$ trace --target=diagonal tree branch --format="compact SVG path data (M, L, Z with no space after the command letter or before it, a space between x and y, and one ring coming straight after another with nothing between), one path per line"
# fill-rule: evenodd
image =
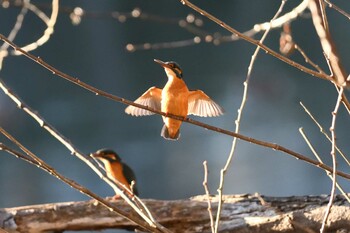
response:
M346 72L341 63L341 60L337 51L331 35L329 31L327 18L324 9L324 4L320 4L319 0L309 0L309 8L311 12L313 23L320 40L323 50L329 61L332 73L335 76L331 78L334 79L336 83L339 87L348 85L346 80L347 76Z
M350 19L350 14L346 12L341 8L336 5L332 2L328 0L324 0L325 4L326 2L330 8L332 8L337 11L341 14L349 19Z
M39 115L27 105L22 101L11 91L7 88L3 82L0 82L0 87L17 105L21 109L37 121L40 125L40 126L46 130L53 136L62 143L65 147L71 151L72 155L77 157L84 162L103 180L112 187L115 191L119 191L118 195L120 195L146 222L152 227L156 230L160 229L166 232L166 229L157 223L149 213L149 211L144 211L138 207L138 202L142 201L135 196L132 201L127 194L125 194L123 190L126 190L122 184L115 182L110 179L102 172L100 168L94 165L91 158L86 156L76 148L62 135L52 126L48 123ZM144 206L141 202L139 206Z
M288 64L304 72L316 77L323 79L328 80L333 82L334 80L328 75L315 71L304 66L284 56L282 56L278 53L261 43L257 40L251 38L231 27L221 20L195 5L189 1L187 0L180 0L181 3L191 8L209 19L225 29L230 32L244 40L254 45L259 47L265 51L267 53Z
M128 212L121 209L112 203L100 197L84 187L74 181L69 179L65 177L59 173L45 162L31 152L6 131L0 127L0 132L27 154L28 156L23 155L23 154L8 147L1 143L0 144L0 150L6 151L11 154L42 169L58 179L79 191L84 194L94 199L103 206L113 211L119 215L146 230L153 231L158 231L145 222L136 215L130 211Z
M330 129L331 133L332 143L331 153L333 166L332 183L331 195L330 196L329 202L325 211L321 229L320 228L320 233L322 233L325 231L325 227L327 223L334 200L336 189L337 176L336 172L337 168L336 151L336 136L335 129L337 116L339 108L341 104L342 95L345 88L341 87L340 88L340 89L336 103L334 109L332 113L332 121Z
M52 10L50 18L49 18L34 5L29 2L24 4L23 6L31 10L37 14L37 16L43 20L47 27L43 34L38 40L25 46L21 48L26 51L30 51L34 50L40 46L41 46L47 42L50 38L54 31L54 27L56 23L58 15L59 9L59 0L52 0ZM21 55L21 53L15 53L15 55Z
M13 28L9 34L8 36L9 40L13 41L16 37L18 33L22 26L23 22L24 19L28 11L27 7L24 6L24 5L29 3L29 0L24 0L23 3L23 5L21 9L21 12L18 14L16 22ZM5 43L0 47L0 70L2 70L3 60L8 54L8 52L7 50L9 46L9 44Z
M239 133L240 131L241 122L243 111L247 102L249 86L249 82L251 78L251 74L258 54L261 48L257 46L253 54L249 65L247 74L246 79L243 84L244 87L243 94L240 106L237 112L238 112L237 119L236 117L235 124L236 124L235 133ZM235 137L232 142L231 150L226 162L220 173L220 181L218 189L218 193L221 198L223 194L224 184L225 175L233 159L238 139ZM219 226L220 216L222 205L222 200L220 200L215 224L215 232L217 233ZM286 2L285 0L282 0L280 6L275 14L270 21L271 24L280 15ZM263 44L269 32L271 27L268 27L264 33L259 41L259 43Z
M157 114L192 124L203 128L223 134L233 137L236 137L244 141L283 152L292 156L298 159L320 168L328 171L333 172L332 168L315 160L309 158L301 154L282 146L275 143L268 142L256 139L224 129L206 124L192 119L191 118L179 116L168 113L162 112L144 105L138 104L124 98L119 97L98 89L80 80L62 72L44 61L40 58L33 55L23 50L10 41L0 33L0 40L10 44L10 46L24 54L27 57L45 68L53 73L53 74L73 83L95 94L95 95L99 95L114 101L144 109L152 112ZM12 96L16 98L9 90L1 80L0 82L0 86L6 94ZM350 174L348 174L343 172L337 171L337 175L339 175L345 178L350 179ZM74 148L68 143L66 146L70 150L75 154ZM14 100L20 108L21 107L21 103L15 100ZM41 124L42 120L38 119L37 121ZM34 120L38 116L33 116Z

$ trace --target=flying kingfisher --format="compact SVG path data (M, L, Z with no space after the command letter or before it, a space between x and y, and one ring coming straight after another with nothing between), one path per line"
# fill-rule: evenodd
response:
M122 183L128 190L129 192L128 191L129 196L132 196L133 194L138 195L138 191L135 184L136 180L136 179L135 175L133 171L127 164L123 163L117 153L112 150L108 149L101 149L91 154L92 156L93 157L101 161L104 165L106 172L107 176L112 180L116 182ZM118 198L119 196L117 191L115 191L117 195L113 198Z
M223 114L223 109L201 90L190 91L182 78L183 74L181 69L177 63L172 61L166 62L156 59L153 60L163 67L168 78L167 82L163 89L155 87L149 88L144 94L134 101L135 103L142 104L163 112L185 117L191 114L203 117L215 117ZM163 116L164 125L161 132L161 136L169 140L177 140L180 136L180 128L182 121ZM125 110L126 113L135 116L142 116L151 115L155 113L143 109L132 106L128 106Z

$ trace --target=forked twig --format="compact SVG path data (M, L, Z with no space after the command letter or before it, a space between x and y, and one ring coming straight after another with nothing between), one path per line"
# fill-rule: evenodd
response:
M40 166L40 164L36 161L30 157L26 156L15 150L11 148L3 143L0 142L0 150L7 152L10 154L11 154L17 158L21 159L31 164L36 166ZM4 129L0 127L0 132L3 134ZM45 169L44 167L40 167L41 169Z
M323 163L322 159L320 157L313 146L308 138L305 133L303 129L304 128L299 128L299 131L306 143L309 147L312 152L317 159L318 161ZM338 182L335 182L338 189L343 195L344 197L349 203L350 205L350 199L349 197L343 189ZM328 172L326 172L327 176L333 181L333 179L332 175Z
M326 74L325 73L320 67L320 66L315 63L308 57L304 51L299 45L295 44L294 47L303 57L306 63L308 63L321 73L322 73Z
M308 63L316 69L321 73L325 73L322 69L309 58L304 51L299 45L295 44L294 43L294 47L304 58L306 63ZM344 106L350 115L350 103L347 98L344 92L342 95L342 102ZM328 64L331 70L331 65L328 58L326 58ZM339 88L335 83L335 87L339 93Z
M321 133L326 137L329 142L332 142L332 140L331 138L326 132L322 126L312 114L302 102L300 102L300 104L303 108L306 113L308 114L311 119L318 127ZM342 157L348 165L349 166L350 166L350 162L346 155L339 149L337 145L335 145L335 147L337 151Z

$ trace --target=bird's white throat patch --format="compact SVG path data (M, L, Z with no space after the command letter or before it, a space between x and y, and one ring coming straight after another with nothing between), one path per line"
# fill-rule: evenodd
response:
M164 68L167 75L169 79L169 80L173 80L176 76L176 73L169 68Z

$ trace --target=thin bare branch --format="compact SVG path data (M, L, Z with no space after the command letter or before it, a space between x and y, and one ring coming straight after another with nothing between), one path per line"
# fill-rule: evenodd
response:
M72 7L61 5L60 6L59 12L69 14L73 24L75 25L79 24L82 20L84 18L99 20L116 20L120 23L124 23L131 19L151 22L165 24L182 28L195 36L191 38L162 42L145 42L140 44L128 43L126 46L127 51L132 52L140 50L152 50L174 48L178 48L186 46L192 46L201 43L210 43L216 45L240 40L240 38L235 35L222 35L217 32L210 32L203 29L204 24L202 19L192 14L189 14L185 17L175 18L171 18L168 16L155 15L144 11L139 7L134 8L129 12L112 11L106 12L100 12L88 10L78 7ZM264 32L267 28L272 29L279 28L284 24L292 21L298 18L304 12L308 5L307 0L303 0L298 6L271 22L265 22L256 24L250 29L243 33L248 37L252 37L260 32ZM31 4L29 8L45 22L44 17L48 18L44 13L38 14L39 9L34 10L35 5ZM7 0L9 5L16 7L21 7L25 4L21 2L13 0ZM50 5L46 3L36 3L36 5L42 9L51 9ZM0 0L1 4L4 0Z
M228 25L216 17L212 15L206 11L200 8L189 1L187 0L180 0L181 3L191 8L209 19L233 34L250 43L261 48L262 49L267 53L288 64L304 72L316 77L326 80L333 81L331 77L327 75L319 73L304 66L286 57L281 55L258 41L247 36L233 28Z
M336 50L336 47L329 32L328 24L326 21L326 17L324 11L321 9L324 9L323 5L320 5L319 0L309 0L309 8L311 12L313 23L320 40L322 48L330 63L332 75L335 82L339 87L347 85L346 79L348 75L347 74L341 63L341 60Z
M318 127L321 133L326 137L329 142L332 142L332 140L331 138L327 133L322 126L313 115L308 109L301 101L300 104L303 108L304 110L309 116L312 120ZM349 166L350 166L350 162L346 155L339 149L337 145L335 145L336 147L337 152L338 152Z
M332 77L334 76L333 71L333 70L330 58L329 57L324 51L323 54L325 58L330 71L331 72L330 76ZM350 104L345 94L346 93L343 93L342 98L343 105L344 105L350 115ZM339 88L334 82L334 84L336 88L338 93L339 93ZM349 78L350 76L348 76L348 80ZM348 81L350 81L349 79Z
M346 17L350 20L350 14L344 11L344 10L333 3L327 0L324 0L325 4L326 2L330 8L332 8L337 11L341 14Z
M249 83L251 77L251 73L259 51L260 51L260 47L258 45L253 54L249 65L247 74L246 79L243 84L244 88L241 104L238 110L238 114L234 124L236 124L235 133L240 133L240 123L242 118L242 114L247 100ZM237 143L237 136L233 140L230 153L228 157L225 165L220 173L220 181L218 189L219 198L223 196L224 181L226 172L230 165L234 155L235 150ZM222 206L222 199L219 200L218 211L216 217L215 228L215 232L218 232L220 217ZM280 15L286 2L285 0L282 0L280 6L275 14L271 20L271 23ZM269 32L271 27L266 29L266 30L260 40L259 43L263 44Z
M36 41L27 45L21 48L25 51L30 51L34 50L40 46L41 46L47 42L50 38L54 31L54 27L56 23L58 15L59 9L59 0L52 0L52 10L51 15L49 19L46 19L46 15L43 13L35 6L30 3L29 4L25 4L23 5L34 12L37 12L38 17L42 19L45 23L47 27L42 36ZM18 52L13 53L16 55L22 55L22 53Z
M211 43L215 45L220 45L218 44L237 41L241 39L240 37L234 34L230 35L222 35L216 32L212 33L201 31L203 33L194 33L195 37L187 39L170 42L149 43L135 44L128 44L126 47L128 51L133 52L139 50L148 50L173 48L177 48L187 46L192 46L201 43ZM248 37L252 37L257 34L261 32L272 29L279 28L284 24L290 22L294 20L307 9L308 5L308 0L304 0L296 7L290 11L272 21L256 24L250 29L242 33Z
M332 113L332 121L330 129L332 141L332 145L331 154L332 158L333 168L332 180L333 180L330 198L326 210L320 231L320 233L322 233L325 231L325 227L333 204L336 190L336 181L337 176L336 172L337 168L336 151L336 135L335 131L337 115L341 102L344 89L343 87L340 87L340 90L338 94L338 98L333 112Z
M31 164L36 166L40 166L40 164L36 161L30 157L27 156L18 151L15 150L4 144L0 142L0 150L7 152L10 154L11 154L17 158L21 159ZM3 128L0 127L0 130L2 134ZM40 168L44 169L41 167L40 167Z
M8 37L9 40L12 41L15 39L18 33L22 26L23 22L23 20L28 11L27 7L24 6L25 4L29 4L29 0L24 0L23 3L24 4L23 6L20 13L18 14L16 22L13 28L9 34ZM4 42L0 48L0 70L2 70L3 59L8 55L8 51L7 50L9 46L9 44L5 43Z
M156 114L164 116L185 122L213 131L233 137L236 137L244 141L283 152L317 167L330 171L333 171L332 168L324 164L322 164L303 155L287 148L277 144L256 139L250 137L217 127L206 124L192 119L187 117L178 116L173 114L162 112L144 105L138 104L124 98L119 97L98 89L62 72L44 61L40 58L36 57L28 52L24 51L12 42L7 40L4 36L0 34L0 39L11 45L15 49L22 52L25 56L47 69L57 76L65 79L95 94L95 95L99 95L111 100L125 104L130 105L150 111ZM337 171L337 174L345 178L350 179L350 174L345 173ZM6 94L10 94L7 89L0 80L1 85L0 86ZM72 151L75 151L69 144L65 145ZM20 107L21 105L15 101Z
M299 45L295 44L294 47L303 57L306 63L308 63L317 70L321 73L325 74L325 72L315 63L308 57L304 51Z
M328 34L330 33L329 30L329 26L327 17L325 9L325 5L324 0L318 0L319 8L322 18L323 26L325 30Z
M283 26L284 24L289 23L294 20L302 14L308 6L308 1L310 0L303 0L299 5L289 12L286 13L280 17L276 18L275 18L269 22L267 22L259 24L254 25L254 30L258 32L263 31L269 30L275 28L279 28Z
M323 162L321 158L316 151L316 150L312 144L309 139L306 135L302 127L298 129L300 130L299 131L306 143L309 147L312 152L319 162ZM346 200L350 203L350 199L347 194L343 189L338 182L335 182L338 189L343 195ZM333 177L332 177L331 173L330 173L326 171L327 176L333 181Z
M205 194L207 198L208 208L207 207L210 220L211 232L214 233L215 231L214 224L214 220L212 210L211 203L210 194L208 186L208 168L207 161L205 161L203 162L204 172L204 177L203 184L205 192Z
M342 101L343 105L346 109L349 115L350 115L350 103L345 94L344 92L342 95ZM338 90L339 92L339 89Z
M0 83L0 87L17 105L21 109L29 115L38 122L40 126L46 130L54 137L64 145L67 149L71 151L72 155L76 156L84 162L102 179L108 184L116 191L119 191L118 195L122 197L151 227L158 228L162 230L167 231L155 221L152 216L147 216L144 212L149 213L149 211L142 211L138 206L145 206L141 204L139 205L134 203L124 192L125 190L127 193L128 189L124 185L113 181L106 176L100 169L101 168L94 166L96 165L90 161L94 161L86 156L76 148L62 135L52 126L48 123L38 114L22 101L10 90L6 86L1 80ZM139 201L141 199L133 199Z

